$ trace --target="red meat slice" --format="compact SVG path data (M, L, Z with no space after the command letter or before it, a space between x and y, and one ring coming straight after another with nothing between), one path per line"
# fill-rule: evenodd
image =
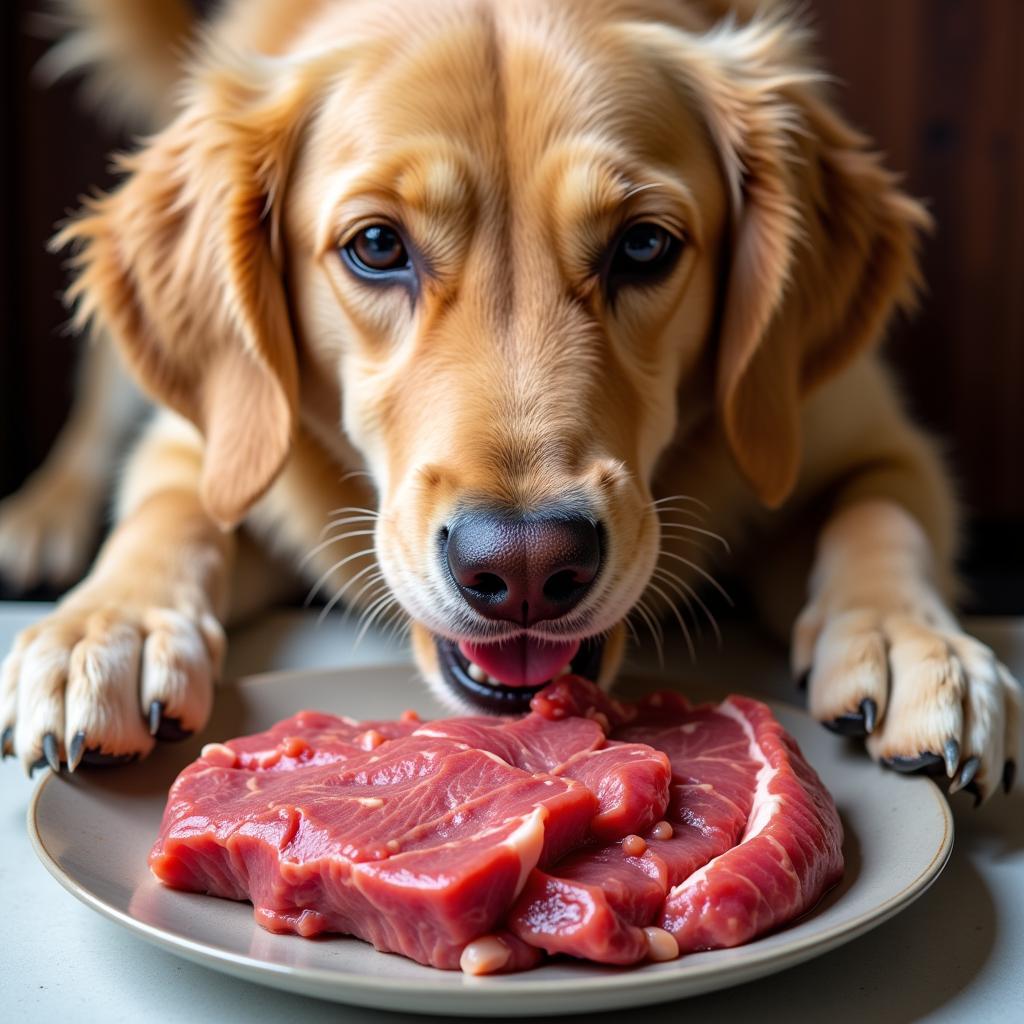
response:
M619 724L614 736L651 745L669 754L673 775L670 804L664 818L672 827L671 838L659 838L664 826L644 836L646 849L638 856L628 855L621 843L571 854L552 869L534 869L509 918L509 929L524 941L546 950L616 964L630 964L648 956L648 939L642 927L656 923L673 934L682 951L743 942L810 908L842 873L841 827L829 794L763 704L734 697L717 707L692 707L678 695L660 692L633 706L604 703L603 713ZM788 842L803 855L780 869L772 867L783 860L772 845L756 836L764 817L773 815L781 835L770 840L781 848ZM585 709L585 687L546 694L546 710L566 706L568 697L576 714ZM776 750L778 784L785 792L784 802L769 794L763 745ZM708 882L698 883L708 862ZM780 742L790 757L778 753Z
M536 714L530 714L521 719L507 720L491 717L471 717L444 719L423 724L415 731L417 735L434 738L442 737L479 749L490 751L516 767L529 772L552 772L577 753L595 750L604 746L606 741L605 733L597 723L581 716L554 722Z
M450 740L409 737L387 741L372 752L354 751L344 761L311 765L299 771L252 770L223 764L229 746L221 745L183 771L172 788L159 839L149 858L154 875L171 886L254 902L257 920L270 930L312 935L327 931L355 934L377 946L438 967L455 968L466 942L495 928L536 863L549 863L582 841L596 809L596 798L580 783L516 769L490 753L467 748Z
M833 800L796 745L762 703L735 696L720 704L722 712L741 724L748 737L751 755L759 764L752 812L740 842L676 885L667 896L660 924L676 938L681 952L736 946L791 920L810 909L843 874L842 828Z
M398 721L364 721L307 710L303 710L277 723L267 731L231 740L222 745L212 745L211 756L217 757L216 747L227 747L234 757L221 751L219 759L225 763L252 770L291 770L297 767L344 760L353 754L373 749L386 740L409 735L422 724L414 712L407 712Z
M645 830L661 817L668 803L671 769L667 756L645 744L607 742L604 731L594 720L583 717L550 720L534 712L519 720L507 721L478 717L451 719L428 723L417 730L416 736L443 737L494 753L509 763L526 771L547 772L581 782L597 796L598 811L591 824L591 834L600 839L613 839Z

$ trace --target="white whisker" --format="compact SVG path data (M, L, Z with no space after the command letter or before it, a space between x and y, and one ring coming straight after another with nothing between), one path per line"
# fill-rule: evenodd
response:
M658 571L668 583L668 577L672 577L679 585L683 587L704 612L715 634L717 647L721 650L723 645L722 635L715 617L701 597L698 591L676 574L672 573L664 567L659 567Z
M691 635L676 605L666 593L658 585L653 582L648 582L648 588L658 594L666 603L674 615L681 628L690 654L691 662L696 662L696 654Z
M361 599L364 593L371 589L369 600L375 600L381 595L370 588L382 587L387 591L387 586L383 571L381 570L365 582L348 603L340 621L346 622L355 610L359 608Z
M660 522L662 514L667 513L673 513L685 515L699 523L704 523L706 516L690 508L672 506L668 506L663 508L655 510Z
M330 516L343 515L349 513L364 513L378 518L380 514L378 510L363 507L351 506L347 506L329 510L328 515Z
M678 500L691 502L700 506L710 512L709 506L704 502L692 496L684 494L677 494L664 497L651 502L651 506L656 508L668 502Z
M367 572L378 567L379 576L383 576L376 562L373 562L351 578L334 594L321 611L318 617L317 623L318 627L326 618L341 599L349 587L356 582ZM380 577L371 577L372 581Z
M721 535L705 528L694 526L689 524L673 523L671 524L664 524L664 529L678 529L702 535L717 541L721 544L727 553L731 555L731 548L727 540Z
M688 566L704 578L721 594L731 607L735 606L733 600L718 581L709 573L697 564L675 553L663 550L661 554L666 557L672 558Z
M689 596L683 588L683 581L677 576L658 565L654 571L651 577L665 583L683 602L693 621L699 639L703 640L703 631L700 622L695 613Z
M300 569L304 568L313 557L321 551L330 546L343 540L364 536L373 536L376 532L372 530L366 530L337 534L321 542L308 552L301 561L299 567Z
M397 603L396 598L389 592L379 599L367 609L367 616L357 636L354 644L354 648L358 647L361 641L377 618L388 608L391 603ZM370 608L375 609L370 613Z
M350 479L358 477L363 477L372 479L372 473L366 470L355 469L346 473L340 478L339 482L342 483L346 482Z
M658 655L659 664L664 667L663 646L663 632L657 618L650 611L641 599L634 606L634 610L640 614L648 628L654 641Z
M358 557L375 556L375 549L370 547L349 555L335 563L323 573L314 585L304 603L307 608L331 574Z
M365 515L357 515L330 520L325 524L320 533L321 539L331 529L354 523L369 522L375 522L378 517Z

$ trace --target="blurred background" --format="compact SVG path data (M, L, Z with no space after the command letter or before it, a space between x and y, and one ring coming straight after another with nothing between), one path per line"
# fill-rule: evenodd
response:
M894 323L886 349L918 419L943 441L969 517L963 569L973 592L968 605L975 611L1024 614L1024 462L1021 451L1024 440L1024 0L808 0L804 5L817 32L824 66L837 77L836 97L849 118L876 141L913 194L926 200L938 224L923 253L928 292L916 317ZM42 89L31 72L47 46L25 30L29 14L39 9L39 0L6 0L2 5L2 195L0 218L0 496L12 492L45 455L61 425L70 402L77 344L64 330L66 312L58 299L66 278L62 263L43 248L54 226L89 189L109 185L108 155L131 141L97 122L81 103L73 82ZM196 7L211 9L215 3L196 0Z

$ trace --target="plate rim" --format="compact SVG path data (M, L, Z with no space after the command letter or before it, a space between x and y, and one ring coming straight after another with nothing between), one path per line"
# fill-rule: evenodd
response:
M26 816L27 831L36 856L58 883L81 903L156 946L204 966L253 981L295 991L307 991L293 982L306 981L317 984L317 994L335 989L339 1002L385 1008L387 1002L361 1000L361 992L392 999L393 1008L408 1009L412 1005L401 998L425 994L467 1000L466 1012L478 1016L506 1015L499 1006L490 1014L478 1005L469 1006L470 997L485 995L497 996L562 997L597 992L630 994L629 1005L639 1006L673 998L663 990L689 981L698 986L707 981L710 985L678 996L684 998L721 987L713 983L724 973L741 983L790 967L848 943L888 920L927 891L943 871L953 850L954 820L947 800L931 779L927 788L939 810L943 826L942 841L927 865L898 892L848 922L792 942L784 948L756 950L757 940L745 946L750 952L741 963L703 964L687 974L666 964L649 964L656 970L646 972L642 966L621 973L579 978L535 978L529 972L468 979L470 984L463 989L451 983L452 978L466 981L459 972L439 971L438 979L379 978L346 970L281 964L227 950L153 926L104 901L62 868L46 846L38 824L38 808L48 787L57 777L47 768L31 794ZM392 671L413 668L407 661L346 668L328 668L274 671L242 677L233 684L242 688L270 684L286 677L293 682L299 677L314 677L341 672ZM758 694L749 695L773 708L811 718L801 707ZM443 1010L417 1007L421 1013L456 1013L450 1007ZM655 673L631 672L631 678L659 678ZM671 963L685 965L685 958Z

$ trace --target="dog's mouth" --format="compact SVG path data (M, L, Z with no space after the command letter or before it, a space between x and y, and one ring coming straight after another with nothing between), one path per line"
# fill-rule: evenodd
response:
M514 714L528 711L531 698L552 681L570 672L596 681L600 671L604 647L604 639L592 638L581 640L542 640L524 633L498 642L482 643L435 637L441 677L457 695L489 712L501 714Z

